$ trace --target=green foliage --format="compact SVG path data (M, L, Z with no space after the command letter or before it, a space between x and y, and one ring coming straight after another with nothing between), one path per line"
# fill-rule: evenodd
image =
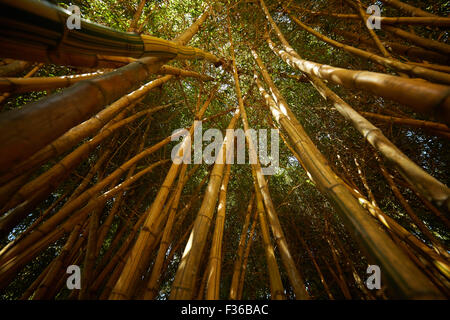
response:
M275 56L261 37L267 24L257 1L232 1L216 4L214 12L188 45L203 49L230 60L230 49L226 21L226 4L231 6L232 33L243 94L248 96L246 106L251 128L270 128L267 120L268 110L252 82L255 65L248 46L254 46L269 69L274 81L302 125L336 172L365 192L354 163L355 159L361 164L373 193L382 210L420 238L426 239L412 223L380 174L371 149L357 131L334 110L309 83L302 83L285 75L299 74ZM351 238L334 210L280 139L280 168L269 180L270 191L293 256L307 284L308 290L315 299L326 299L327 295L310 258L298 239L299 233L308 244L336 298L344 298L326 265L334 263L326 240L325 219L331 224L361 277L365 276L366 259ZM173 103L170 108L152 115L150 132L145 143L146 148L168 136L176 129L188 127L193 123L193 111L200 96L200 106L215 85L219 85L216 97L208 108L205 118L238 105L232 75L221 67L217 68L202 61L174 61L174 66L202 72L215 78L212 83L201 83L194 79L176 79L151 92L134 110L139 111L146 107ZM221 298L228 298L234 260L246 209L254 186L249 165L233 165L227 200L227 216L224 235ZM104 149L111 144L115 150L102 176L109 174L130 157L143 135L147 119L131 124L101 146L47 199L40 205L2 242L2 246L25 230L59 195L74 189ZM379 124L385 135L413 160L442 182L449 184L449 141L418 129L395 128L385 124ZM277 1L267 1L270 11L288 40L302 57L321 63L353 69L377 70L378 66L331 47L298 28L282 11ZM165 1L148 1L139 22L143 23L148 15L148 21L142 32L166 39L173 39L189 26L204 11L205 3L199 0L185 1L181 0ZM83 18L122 31L127 30L139 1L98 0L51 1L63 7L73 4L80 6ZM132 210L143 212L151 203L167 171L166 167L143 178L128 194L101 250L100 258L106 253L120 227L137 219ZM264 250L258 226L248 263L243 295L243 299L266 299L270 297ZM27 265L0 297L4 299L17 299L58 253L65 242L58 241ZM398 110L412 117L418 116L400 106L357 90L348 90L330 85L332 89L357 110L375 112L390 109ZM409 189L402 188L403 195L436 236L446 244L450 244L449 232L423 205ZM311 17L308 23L321 32L338 40L343 40L332 33L333 29L362 30L359 22L349 25L349 21L320 17ZM158 299L166 299L184 247L180 247L161 278L161 288ZM348 7L341 7L338 1L295 1L300 6L305 6L312 10L351 13ZM445 17L450 11L450 1L408 1L414 5ZM46 96L47 92L35 92L11 97L3 110L15 109ZM203 164L185 187L180 205L182 207L210 168ZM78 69L47 65L35 75L48 77L80 73ZM173 142L160 151L139 163L139 169L157 160L169 158L171 149L177 142ZM352 271L346 262L341 263L353 297L360 299L363 295L352 280ZM203 125L204 130L211 128L225 129L232 116L228 114ZM187 227L194 219L200 204L197 200L182 225ZM417 33L435 36L439 31L417 27ZM383 6L383 15L399 16L399 11ZM288 295L292 295L288 286L286 274L281 272ZM41 168L38 173L43 172L55 163L56 159ZM112 200L105 205L103 219L112 205ZM173 236L175 244L183 235L178 233ZM143 195L142 203L134 203ZM67 291L59 297L66 298ZM99 180L97 175L92 182Z

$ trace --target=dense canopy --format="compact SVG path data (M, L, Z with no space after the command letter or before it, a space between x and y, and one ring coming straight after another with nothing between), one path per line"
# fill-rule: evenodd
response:
M352 0L230 0L226 1L174 0L74 0L70 1L0 0L0 299L394 299L444 299L450 297L450 198L448 165L450 161L450 86L449 1L395 0L368 1ZM189 153L190 147L175 149L182 144L180 129L192 140L192 162L173 162L173 154ZM381 287L373 287L370 265L380 267ZM245 150L245 163L219 161ZM195 161L198 151L212 155L216 161ZM262 156L261 137L266 135L269 144L266 158ZM226 136L226 129L242 129L246 136ZM368 7L373 4L382 11L378 21ZM265 170L279 158L278 166L269 175ZM249 128L256 131L260 140L252 139ZM82 19L77 28L77 7Z

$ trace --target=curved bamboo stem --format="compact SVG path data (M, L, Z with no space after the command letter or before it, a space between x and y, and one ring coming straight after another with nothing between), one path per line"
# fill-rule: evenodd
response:
M286 115L280 109L275 102L260 85L260 90L271 110L274 117L287 132L290 138L294 143L294 147L307 168L310 175L319 189L325 194L345 220L348 226L353 230L352 234L366 250L370 257L376 261L385 270L385 274L390 274L388 278L392 283L400 296L419 297L441 297L441 294L425 276L414 266L385 234L379 230L372 220L368 219L367 215L355 199L345 187L345 183L339 179L327 164L321 153L317 149L304 131L298 131L298 126L294 126ZM399 257L403 257L402 269L407 267L408 271L401 269L396 262ZM414 273L414 280L401 279L410 277ZM416 286L418 280L421 284ZM283 110L287 108L283 105Z
M92 73L54 77L38 77L30 78L26 77L22 78L0 78L0 91L3 91L11 93L19 93L35 91L40 91L66 87L68 87L80 81L93 78L102 74L104 72L94 72ZM210 81L214 78L196 72L182 69L167 65L163 65L156 74L168 74L183 77L191 77L206 81ZM134 61L138 61L135 58Z
M22 161L55 139L74 126L85 120L106 105L121 97L151 75L159 70L163 63L176 57L193 58L201 57L213 59L218 65L220 61L212 55L182 46L198 31L201 23L196 22L173 42L150 37L145 43L136 45L155 54L154 50L172 53L149 57L143 58L107 74L81 82L61 92L27 105L18 110L13 110L0 115L0 134L3 138L0 144L0 153L6 155L0 158L0 167L7 170L14 163ZM12 25L16 25L13 18L22 19L23 15L17 14L17 10L23 10L33 15L43 15L60 26L62 20L66 22L67 14L61 10L41 2L26 0L13 1L9 0L0 4L0 14L7 16L0 19L0 36L9 38L11 35L7 29ZM84 22L81 30L71 30L72 34L80 36L79 32L87 31L92 27L102 34L114 34L114 30ZM23 31L28 38L31 26L25 22ZM38 60L38 53L33 50L28 51L23 47L13 52L34 52ZM57 41L70 38L67 34L64 38L61 34L57 36ZM102 51L94 46L91 50L96 54ZM124 48L134 48L126 40ZM4 50L8 50L7 45L1 45L0 53ZM38 38L44 34L39 25ZM47 54L45 46L41 48ZM141 57L142 52L134 56ZM87 43L94 43L91 38ZM102 43L100 38L98 45Z
M397 167L405 178L418 187L423 194L429 199L431 199L440 205L446 204L450 208L450 190L443 184L427 173L413 162L385 137L380 130L360 115L344 101L326 86L322 80L313 74L308 74L310 78L311 83L325 99L331 101L341 115L343 115L347 120L351 121L353 125L364 137L369 142ZM280 56L285 62L289 63L289 59L301 58L290 46L283 36L279 38L283 40L283 44L292 54L281 54L282 50L276 50L271 40L267 38L269 44L274 52ZM256 61L262 71L265 81L268 82L271 91L275 87L262 62L258 57L255 51L253 51ZM276 89L275 94L276 98L281 104L286 105L285 101L279 97L279 93ZM282 35L275 23L271 20L274 28L277 34ZM296 118L287 110L289 116L293 119Z
M299 26L319 39L333 46L348 52L367 59L386 67L391 67L401 72L405 72L409 74L439 83L450 84L450 75L446 73L432 70L419 66L409 65L393 59L390 56L382 57L372 53L350 46L341 43L325 36L301 22L300 20L293 16L290 16L293 21Z
M264 208L263 200L260 189L257 182L256 177L255 169L252 168L253 173L255 190L256 198L256 206L257 212L259 219L263 244L265 250L267 265L269 276L269 280L272 300L284 300L285 298L284 290L281 278L272 243L270 237L270 233Z
M81 28L70 30L65 25L70 14L66 11L49 3L26 0L11 1L7 0L1 3L0 8L1 17L0 32L3 44L0 50L2 56L15 58L32 57L35 61L46 62L53 62L52 57L66 58L66 65L70 65L70 60L82 56L102 55L139 58L148 57L157 57L163 59L206 59L216 64L221 63L219 59L212 54L199 49L185 46L186 40L192 38L191 34L179 36L180 40L171 41L158 38L152 36L121 32L81 19ZM29 37L33 36L33 42L28 41ZM34 45L41 42L40 46ZM14 29L10 29L14 25Z
M168 75L150 82L129 94L122 97L89 119L72 128L68 131L21 163L12 166L7 172L0 170L3 174L0 178L0 182L5 182L44 163L51 158L58 156L69 150L90 135L96 132L103 127L103 130L93 137L90 143L93 145L97 143L95 140L99 140L98 143L116 130L124 125L145 114L151 114L171 106L169 105L160 106L138 113L139 116L134 115L124 120L118 121L120 118L111 121L114 117L118 117L123 110L129 110L151 90L172 79L172 75Z
M272 41L267 37L270 46L284 61L293 67L309 75L316 76L322 80L326 80L351 89L362 89L371 92L376 95L402 103L417 112L425 114L430 114L439 119L443 119L445 123L450 123L450 87L433 83L411 79L407 79L380 73L357 70L351 70L329 66L298 58L281 49L276 49Z

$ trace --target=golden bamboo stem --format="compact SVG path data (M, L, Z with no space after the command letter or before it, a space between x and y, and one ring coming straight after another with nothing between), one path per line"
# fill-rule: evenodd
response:
M225 221L226 209L227 190L230 174L231 165L226 163L225 171L219 193L219 198L215 225L208 263L207 273L206 292L205 298L208 300L218 300L219 298L222 252L222 244Z
M216 161L212 170L211 177L200 208L196 217L193 229L191 233L176 273L171 292L170 299L176 300L179 299L192 299L194 293L195 281L197 275L201 257L204 249L208 232L218 198L219 190L223 177L223 173L225 166L225 161L227 153L231 150L231 140L229 136L226 136L216 158L222 161ZM227 128L233 130L240 115L240 111L236 111Z

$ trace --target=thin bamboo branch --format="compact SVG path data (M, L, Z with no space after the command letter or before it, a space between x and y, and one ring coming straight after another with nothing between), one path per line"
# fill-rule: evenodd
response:
M242 265L240 272L239 282L238 289L237 300L242 300L243 291L244 287L245 277L248 263L248 259L250 252L252 244L254 241L253 239L255 234L258 214L257 210L255 210L255 215L254 215L252 224L250 229L249 236L245 249Z
M242 268L242 262L247 234L251 216L253 209L255 195L253 192L247 207L246 215L245 216L238 247L237 253L237 257L234 263L233 275L230 287L230 291L229 298L231 300L235 300L237 299L240 276Z
M419 47L402 45L402 44L394 42L382 41L383 45L387 48L392 52L401 55L405 55L413 59L428 60L440 63L448 63L450 59L448 56L437 53L433 51L423 49ZM339 29L334 29L333 32L355 41L358 46L361 43L368 46L373 47L373 42L368 40L362 35L357 34Z
M439 17L435 15L428 12L426 12L420 9L410 5L397 0L380 0L383 2L404 12L413 16L418 17L428 17L437 18Z
M382 16L374 18L380 21L381 25L386 24L390 25L393 24L419 25L430 26L450 27L450 18L444 17L421 17L417 16L413 17L390 17ZM360 16L356 14L344 14L338 13L317 11L313 11L303 8L296 7L309 14L315 16L326 16L343 19L348 19L359 20Z

